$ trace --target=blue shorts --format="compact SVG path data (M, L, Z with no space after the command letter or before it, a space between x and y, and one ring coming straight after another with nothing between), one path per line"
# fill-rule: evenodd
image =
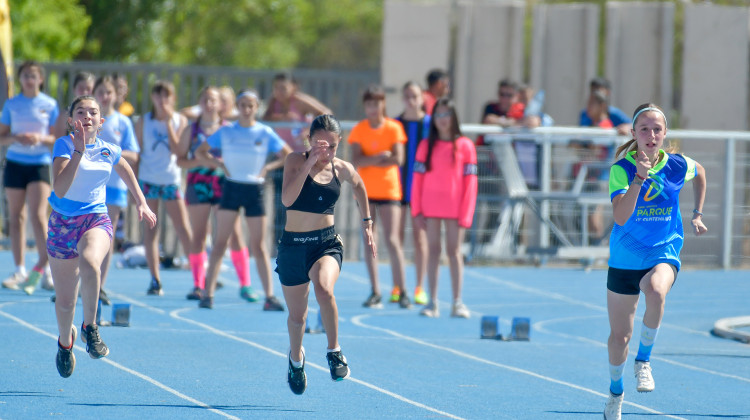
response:
M139 180L139 185L146 199L152 200L155 199L159 199L167 201L176 200L182 200L182 194L178 185L177 184L163 185L158 185L149 183Z
M125 209L128 205L128 190L124 190L117 188L106 186L106 205L112 205L117 206Z
M329 255L336 260L340 270L342 265L343 245L340 236L335 233L335 228L332 226L325 229L307 232L292 232L284 231L279 242L276 261L277 265L275 270L279 275L280 282L286 286L292 286L304 284L310 281L309 272L313 265L324 256Z
M51 258L64 259L70 259L79 257L77 249L78 243L84 234L90 229L99 228L103 229L109 236L111 240L113 236L113 229L111 221L107 213L95 213L76 216L65 216L53 210L50 216L48 224L47 252Z

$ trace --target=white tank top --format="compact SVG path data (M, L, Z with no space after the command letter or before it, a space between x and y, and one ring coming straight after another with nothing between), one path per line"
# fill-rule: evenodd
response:
M150 112L144 115L142 146L140 157L138 179L147 183L157 185L180 185L181 181L181 169L177 164L177 156L170 150L166 124L161 121L154 120ZM178 113L174 113L171 122L172 126L175 131L179 128L180 118Z

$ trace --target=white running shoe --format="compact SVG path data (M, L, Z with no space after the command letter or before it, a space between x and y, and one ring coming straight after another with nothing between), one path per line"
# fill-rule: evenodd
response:
M452 307L452 311L451 315L452 317L461 318L466 318L466 319L470 318L470 312L464 303L460 302L455 302Z
M420 311L420 315L432 318L436 318L439 317L439 312L438 303L433 301L431 301Z
M50 273L45 272L42 278L41 286L44 290L53 291L54 291L54 285L52 277Z
M5 288L15 290L21 290L21 284L25 282L26 280L25 276L18 272L14 272L2 282L2 287Z
M637 382L637 386L636 388L638 392L649 392L653 391L655 387L655 383L652 374L650 364L648 361L635 361L634 367L634 371Z
M604 420L621 420L621 410L623 401L624 393L619 395L615 395L610 391L608 400L605 406L604 413Z

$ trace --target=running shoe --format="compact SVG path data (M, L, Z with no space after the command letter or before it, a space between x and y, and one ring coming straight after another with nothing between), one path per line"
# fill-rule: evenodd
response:
M102 305L107 306L111 305L111 301L108 296L104 289L101 289L100 287L99 297L99 301L100 299Z
M100 338L97 325L84 326L82 323L81 331L82 335L81 337L83 342L86 343L86 350L92 359L97 359L105 357L109 354L109 350L105 343Z
M419 287L418 286L415 290L414 295L414 303L420 305L426 305L428 302L428 297L426 293L423 288Z
M605 406L604 413L604 420L621 420L621 410L623 401L624 393L619 395L615 395L610 391L608 400Z
M439 317L439 310L437 302L431 302L424 306L424 308L420 311L420 315L432 318L436 318Z
M258 295L251 286L243 286L240 290L240 297L248 301L249 302L256 302L260 299Z
M349 377L350 373L347 361L344 355L339 350L334 352L328 352L326 356L328 363L331 375L332 381L341 381Z
M9 277L5 279L2 283L2 287L5 288L15 290L20 290L22 285L26 280L24 275L18 272L12 272Z
M382 305L381 301L382 299L381 295L377 294L373 292L362 305L363 307L372 308L382 308Z
M58 350L56 358L56 367L61 377L66 378L71 376L75 368L76 360L73 352L73 348L77 335L77 331L75 326L72 326L71 349L62 348L58 339Z
M29 274L25 282L20 285L24 291L28 295L32 295L35 291L42 277L43 273L39 272L33 269Z
M401 293L399 297L398 301L400 308L407 309L411 308L411 302L407 295L405 293Z
M451 317L462 318L466 318L466 319L470 318L470 312L464 303L460 302L455 302L452 307Z
M639 361L635 360L634 369L635 376L637 380L637 386L636 388L638 392L649 392L653 391L655 387L655 383L652 374L650 364L648 361Z
M389 302L393 303L397 303L400 301L401 291L399 287L393 287L391 293Z
M159 280L153 277L152 277L149 289L147 291L147 295L151 295L162 296L163 294L162 286Z
M213 307L213 297L201 297L200 301L199 302L199 308L212 309Z
M287 377L289 386L293 393L299 395L303 394L306 389L307 384L306 375L304 370L305 364L305 360L304 347L302 350L302 367L297 368L292 365L291 358L291 352L289 352L288 359L288 375Z
M265 299L265 302L263 308L264 311L279 311L283 312L284 311L284 307L275 296L270 296Z
M54 283L52 278L51 273L45 272L42 278L41 286L44 290L53 291L54 291Z
M198 287L193 287L195 288L191 292L186 295L186 299L189 300L200 300L202 296L202 289Z

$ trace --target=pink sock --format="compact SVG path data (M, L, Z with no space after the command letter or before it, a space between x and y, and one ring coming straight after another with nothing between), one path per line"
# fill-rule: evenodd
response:
M239 281L241 287L249 286L251 281L250 280L249 257L249 253L247 248L243 248L238 251L232 250L230 254L231 254L231 259L236 270Z
M189 260L194 279L194 286L201 289L205 289L205 279L206 273L205 262L207 259L207 252L203 252L198 254L189 254Z

